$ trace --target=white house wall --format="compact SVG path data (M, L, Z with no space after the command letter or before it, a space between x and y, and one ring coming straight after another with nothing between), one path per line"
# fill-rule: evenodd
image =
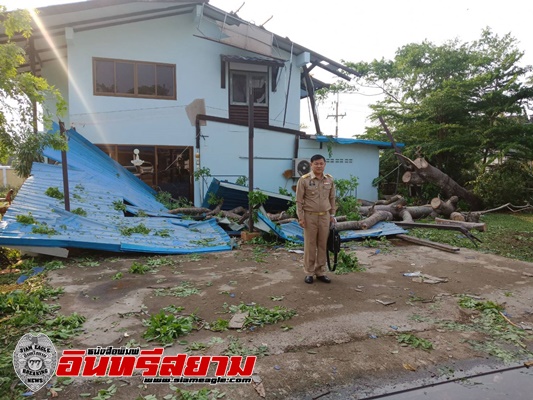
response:
M206 114L228 118L228 82L223 90L220 81L220 54L245 55L254 55L238 49L193 36L198 33L192 14L188 14L87 31L75 32L68 46L68 66L70 81L68 88L69 108L69 117L66 122L75 126L86 138L95 143L170 145L194 145L195 131L185 112L185 107L198 97L206 100ZM177 100L147 99L93 95L93 57L167 63L176 65L177 85ZM271 124L282 126L288 77L288 70L283 69L279 78L278 90L270 95ZM292 79L285 127L295 129L299 128L299 79ZM293 76L299 76L299 70L294 66Z
M63 67L57 62L44 64L43 76L60 89L68 103L68 115L64 117L66 127L74 126L84 137L96 144L114 144L195 146L196 131L186 114L185 107L196 99L205 99L206 114L224 118L228 118L229 86L229 77L225 88L221 88L221 54L230 55L256 56L256 54L194 36L201 35L192 14L188 14L115 26L100 29L74 32L68 40L68 60L64 60L68 71L68 81ZM176 100L149 99L107 96L94 96L93 91L93 57L176 64ZM271 125L299 129L300 107L299 68L288 62L277 78L277 92L269 92L269 113ZM230 156L240 144L226 139L215 144L211 170L217 174L237 175L247 173L247 167L240 171L247 161L238 158L247 154L247 147ZM218 124L217 135L232 137L232 130L241 129L228 124ZM259 142L276 143L277 133L264 133L265 139L257 138ZM292 150L287 150L284 165L278 168L291 168ZM267 145L257 144L257 155L271 154ZM235 159L236 163L219 164L221 153ZM257 176L266 176L261 171L268 171L274 162L270 161L268 168L259 163ZM291 55L276 49L276 56L291 61ZM278 178L272 184L276 189L286 183ZM195 203L200 204L202 199L195 193ZM292 77L289 82L289 68L293 68ZM287 90L290 93L285 112ZM199 185L195 182L195 192L199 192ZM203 158L206 162L209 158L205 153ZM224 167L222 172L218 171L220 167Z
M305 158L309 159L316 154L322 154L326 159L327 163L326 168L326 172L331 174L336 179L350 179L350 175L358 178L357 198L373 201L378 200L378 195L377 188L372 185L373 180L379 176L379 150L377 146L358 144L343 144L331 143L331 156L329 155L327 143L320 143L314 140L301 140L299 150L299 158Z
M248 127L242 126L232 126L228 131L223 128L224 124L209 122L202 129L203 137L200 142L200 163L202 168L209 168L211 176L221 180L227 180L234 183L239 176L249 177ZM290 134L277 132L267 131L263 129L254 129L254 187L273 192L278 194L280 187L292 192L291 187L295 182L292 178L286 179L282 174L288 169L292 169L292 163L295 145L295 136ZM203 186L198 185L195 194L195 199L203 199L206 189L211 179L206 179Z
M377 188L372 186L373 180L379 176L379 149L375 146L356 144L332 144L332 153L329 157L327 143L320 143L312 139L301 139L299 143L299 151L298 158L310 159L314 154L322 154L328 161L326 170L337 179L350 179L352 175L358 178L357 197L371 201L378 200ZM223 124L209 122L202 129L202 137L200 147L200 167L209 168L211 176L221 180L227 180L233 183L240 176L248 177L248 128L235 126L228 130L222 128ZM292 178L286 179L282 174L287 170L293 168L293 158L295 146L295 136L290 134L277 132L270 132L260 129L254 129L254 186L278 194L280 186L293 194L292 187L298 181ZM197 186L195 194L195 199L203 199L211 178L207 178L201 187Z

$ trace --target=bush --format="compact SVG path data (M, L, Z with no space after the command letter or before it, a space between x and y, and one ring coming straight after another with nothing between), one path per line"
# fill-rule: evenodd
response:
M515 205L520 205L533 200L533 168L525 163L509 160L502 164L490 167L473 182L473 192L483 200L485 206L489 208L499 206L510 202Z

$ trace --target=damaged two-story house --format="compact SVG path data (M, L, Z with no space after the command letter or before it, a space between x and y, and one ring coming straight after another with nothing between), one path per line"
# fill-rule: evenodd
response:
M328 71L332 77L349 80L354 71L307 48L211 5L206 1L163 0L93 0L40 8L35 17L35 29L29 43L29 61L26 67L58 88L67 102L68 114L63 117L66 127L71 127L149 185L171 193L175 197L183 197L198 205L202 204L208 184L214 178L233 182L252 171L254 187L275 192L281 187L290 191L299 175L298 163L316 153L324 154L328 162L328 171L338 178L358 177L358 197L375 200L378 192L371 182L378 176L379 149L389 144L355 139L327 140L300 131L300 102L307 97L315 111L314 91L326 85L312 76L314 68ZM314 112L315 131L321 134L318 117Z

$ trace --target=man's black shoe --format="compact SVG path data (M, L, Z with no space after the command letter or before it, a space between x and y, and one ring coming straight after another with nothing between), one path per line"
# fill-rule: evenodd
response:
M304 283L312 284L313 282L313 276L306 276L304 281L306 282Z
M328 277L324 275L325 276L317 276L317 280L321 281L325 283L331 283L331 279Z

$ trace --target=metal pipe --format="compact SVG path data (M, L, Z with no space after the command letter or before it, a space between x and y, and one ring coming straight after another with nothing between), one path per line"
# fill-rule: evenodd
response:
M61 150L61 158L63 177L64 198L65 206L65 210L70 211L69 191L68 174L68 167L66 150ZM67 140L65 132L64 122L59 120L60 133L63 139Z
M249 169L249 195L252 193L254 185L254 167L253 163L254 151L254 106L253 85L253 81L251 73L248 80L248 119L249 133L248 137ZM250 200L250 195L248 204L249 208L249 231L253 233L253 207Z

